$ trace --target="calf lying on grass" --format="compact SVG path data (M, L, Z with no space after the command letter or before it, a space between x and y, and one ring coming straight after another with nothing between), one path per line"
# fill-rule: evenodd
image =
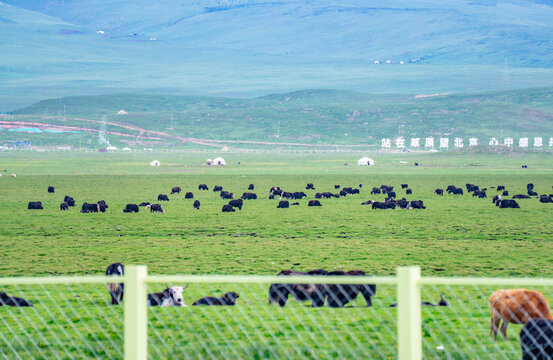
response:
M148 294L147 299L148 306L177 306L186 307L183 301L182 294L184 290L189 286L187 285L186 287L178 286L167 287L163 292L153 293Z
M443 294L440 294L440 301L436 304L430 303L432 302L423 301L421 302L421 306L430 306L434 307L441 306L450 306L450 304L444 299ZM390 307L397 307L397 303L393 303L395 304L391 304Z
M221 298L213 297L204 297L196 301L191 305L195 306L202 305L225 306L234 306L238 297L239 299L239 294L235 292L229 292L224 294Z
M33 304L27 300L22 298L17 297L9 296L4 292L0 292L0 306L4 306L4 305L8 306L17 307L33 307Z

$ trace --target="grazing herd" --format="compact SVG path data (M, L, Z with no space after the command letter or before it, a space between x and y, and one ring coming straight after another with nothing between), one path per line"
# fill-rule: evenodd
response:
M504 199L505 196L509 196L509 192L504 185L493 186L489 188L491 189L495 188L497 192L502 191L501 195L494 195L492 198L492 204L495 204L499 208L521 208L515 199L532 199L532 196L537 197L541 203L553 203L553 194L539 194L533 190L535 185L532 183L527 183L527 194L516 194L512 196L512 199ZM480 189L480 186L468 183L465 185L468 193L472 193L472 197L487 198L487 188ZM459 188L454 185L449 185L446 189L447 194L460 195L464 195L463 188ZM439 188L435 190L435 194L442 196L444 195L444 190Z
M472 193L472 197L487 198L487 190L494 189L502 194L493 195L492 202L499 208L521 208L516 200L537 197L540 203L553 203L553 194L539 194L535 192L533 183L527 183L526 194L515 194L509 199L504 198L510 194L504 185L492 186L488 189L474 184L467 183L465 187L468 194ZM361 205L371 205L372 210L382 210L399 208L404 210L415 209L427 209L422 200L408 200L404 197L398 200L393 186L387 185L382 185L378 187L373 187L370 192L371 195L385 195L384 201L369 200L362 202ZM219 192L220 199L229 201L221 209L222 213L235 212L236 207L241 211L244 204L243 200L257 200L259 195L250 191L255 189L255 184L249 184L248 191L243 193L240 198L235 199L235 194L225 190L219 185L213 186L213 192ZM321 199L340 198L361 193L362 184L358 184L358 188L344 187L335 183L334 190L341 189L337 194L329 191L313 193L314 199L308 200L307 207L322 207ZM290 204L289 200L300 200L309 196L304 191L289 192L283 190L279 187L274 186L269 189L269 199L279 199L277 208L286 209L294 205L300 205L299 201ZM143 206L152 213L165 213L161 204L155 203L143 202L139 205L133 204L127 204L123 210L124 213L139 213L139 208ZM105 213L108 206L103 199L95 203L83 202L80 213ZM451 195L464 195L464 189L450 184L445 190L440 188L435 189L434 193L439 196L444 196L444 192ZM69 211L71 207L75 207L75 200L69 196L65 196L59 207L61 211ZM40 210L44 209L42 201L29 201L28 210ZM401 184L401 189L405 191L405 195L412 195L413 191L408 184ZM156 197L159 202L170 201L169 195L160 194ZM176 186L171 189L171 195L181 193L181 187ZM195 200L192 207L196 210L200 210L200 200ZM194 199L194 194L186 191L184 199ZM206 184L200 184L198 188L201 192L209 189ZM305 190L315 190L314 183L308 183ZM55 193L55 187L48 186L47 193Z

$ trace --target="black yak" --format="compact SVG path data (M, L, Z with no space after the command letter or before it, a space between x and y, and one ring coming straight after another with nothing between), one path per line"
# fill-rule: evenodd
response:
M204 297L196 301L191 305L196 306L200 305L217 306L234 306L238 297L239 299L239 294L235 292L227 292L223 296L219 298L215 297Z

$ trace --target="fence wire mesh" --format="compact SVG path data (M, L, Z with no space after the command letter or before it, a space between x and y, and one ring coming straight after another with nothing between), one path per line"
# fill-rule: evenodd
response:
M123 358L123 307L112 306L105 284L67 284L49 285L41 284L39 285L18 285L0 286L0 358L7 359L63 359L86 358L119 359Z
M186 280L194 277L153 276L146 279L148 294L160 293L171 287L170 298L178 305L181 299L184 306L150 306L146 309L148 334L148 357L152 359L241 359L245 358L260 359L394 359L398 357L398 337L397 288L395 279L377 281L375 294L371 298L372 306L368 307L362 292L343 307L330 307L329 293L339 288L345 299L351 294L345 285L330 286L332 279L316 288L323 293L311 292L309 297L302 293L309 285L289 284L286 305L270 304L270 283L265 281L243 281L231 276L222 281ZM531 280L526 287L523 280L514 280L512 285L505 281L500 285L480 285L484 279L470 279L462 282L449 278L427 281L423 278L419 283L422 303L421 323L423 359L553 359L553 319L547 301L553 299L553 285ZM85 358L120 359L124 357L124 331L123 306L112 303L105 281L92 282L83 277L83 284L77 281L55 284L35 282L27 285L14 285L4 279L0 281L0 359L62 359ZM504 318L510 321L506 329L507 340L503 338L502 323ZM321 293L325 294L324 305L313 307L313 302L321 299ZM495 297L495 314L489 304L493 293ZM165 295L161 294L154 305L163 304ZM232 303L235 299L235 305L209 306L215 303ZM492 336L497 331L497 342Z
M379 285L371 308L367 306L362 294L342 308L328 307L328 300L322 307L312 307L312 301L309 297L304 301L297 301L291 294L285 306L269 303L269 283L209 283L192 283L183 291L183 299L186 307L174 306L166 307L150 306L148 310L148 358L221 359L296 359L300 358L327 359L363 359L372 358L393 359L397 357L397 316L395 310L387 306L395 301L396 288L390 285ZM192 305L202 298L211 297L219 299L208 299L204 302L225 302L231 291L239 295L234 306ZM167 287L162 283L149 285L148 293L161 292ZM182 286L186 284L168 284Z

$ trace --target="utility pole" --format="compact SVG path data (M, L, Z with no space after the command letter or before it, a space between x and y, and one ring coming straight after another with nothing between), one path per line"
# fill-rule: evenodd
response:
M171 121L171 125L170 130L173 130L173 126L174 114L171 114L170 121Z
M64 103L63 110L63 121L67 120L66 119L66 106Z

